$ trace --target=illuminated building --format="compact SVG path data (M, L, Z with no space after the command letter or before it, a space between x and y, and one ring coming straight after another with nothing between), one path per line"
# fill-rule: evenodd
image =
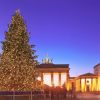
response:
M77 77L70 77L69 80L69 84L66 86L70 88L67 90L74 90L75 92L75 78Z
M98 77L97 90L98 91L100 91L100 63L94 66L94 72Z
M65 85L65 86L68 91L71 90L77 92L89 92L100 91L100 64L96 65L94 68L94 73L87 73L80 75L77 77L70 77L69 70L70 70L69 65L70 64L53 64L51 58L50 60L47 56L46 58L42 60L42 64L38 65L37 68L40 73L39 78L38 76L38 80L40 80L42 85L46 85L51 87L54 86L61 86Z
M75 79L75 83L76 91L79 92L91 92L89 91L93 92L91 91L97 91L98 78L97 75L91 73L87 73L79 76Z
M49 86L62 86L66 83L68 82L69 76L69 72L70 68L69 70L69 64L53 64L51 58L50 60L47 56L44 60L42 60L43 63L37 66L37 68L40 73L40 77L37 78L40 80L41 80L42 84L45 84Z
M80 75L77 77L72 80L74 80L74 84L75 88L74 86L76 92L100 92L100 63L94 66L94 73L88 73L81 75Z

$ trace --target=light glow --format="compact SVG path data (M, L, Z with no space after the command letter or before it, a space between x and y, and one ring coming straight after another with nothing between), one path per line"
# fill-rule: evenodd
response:
M67 78L65 77L67 77L66 73L61 73L61 86L65 84L63 83L65 83Z
M59 73L53 73L53 79L51 79L51 73L43 73L43 83L49 86L60 86L64 85L64 83L65 83L67 78L65 77L67 77L66 73L61 73L61 80L59 80ZM61 85L59 84L61 83ZM52 81L52 82L51 83L51 81ZM61 81L61 82L60 82L60 81Z
M98 78L98 86L97 84L98 88L97 88L99 92L100 90L100 75Z
M49 73L43 73L43 83L49 86L51 86L51 74Z
M91 81L93 82L92 85L92 91L96 91L97 89L97 85L96 78L95 78Z
M81 79L81 91L84 92L86 91L85 86L85 79Z
M41 81L41 77L38 77L37 80L40 81Z
M53 77L54 86L59 86L59 73L55 73L54 72Z

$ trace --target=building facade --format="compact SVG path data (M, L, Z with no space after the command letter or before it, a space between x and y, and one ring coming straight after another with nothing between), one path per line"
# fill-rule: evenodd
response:
M39 70L40 74L39 80L41 80L42 84L45 84L49 86L63 86L67 81L68 83L69 75L69 65L67 64L41 64L37 66L38 72Z
M87 73L80 75L76 77L70 77L70 73L69 70L70 72L69 64L53 64L51 59L49 59L48 57L46 58L43 60L42 59L42 64L40 64L37 66L38 72L39 70L39 75L38 80L42 81L41 82L41 85L46 85L50 87L54 86L54 87L58 86L63 87L61 86L65 86L68 91L73 90L71 91L80 92L89 92L100 91L100 64L96 65L94 68L94 73Z
M75 81L76 92L86 92L99 91L98 88L98 76L92 73L88 73L81 75L76 78Z
M38 69L39 73L38 81L39 80L40 80L42 84L50 86L62 86L66 83L68 82L69 78L69 73L70 67L69 69L69 64L53 64L51 59L47 58L46 57L43 61L42 59L42 64L39 64L36 68Z

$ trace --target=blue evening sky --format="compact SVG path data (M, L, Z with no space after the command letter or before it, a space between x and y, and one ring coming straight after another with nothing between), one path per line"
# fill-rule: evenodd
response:
M74 76L88 72L93 72L93 66L100 62L100 0L0 0L0 41L4 41L4 33L8 28L8 24L9 24L11 20L11 16L14 14L15 10L20 9L21 13L23 16L27 24L28 32L30 32L30 43L36 45L36 50L37 50L36 54L39 55L38 58L39 62L43 59L48 52L49 58L53 58L53 62L59 64L70 64L71 71L71 76ZM2 49L1 43L0 45L0 52L2 52L1 47Z

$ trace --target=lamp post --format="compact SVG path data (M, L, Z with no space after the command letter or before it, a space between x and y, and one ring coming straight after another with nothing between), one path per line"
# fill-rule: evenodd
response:
M15 91L13 87L12 91L13 89L13 100L15 100Z
M33 96L32 98L33 95L32 94L33 87L31 90L31 96L30 100L32 100Z
M32 100L32 89L31 91L31 100Z

